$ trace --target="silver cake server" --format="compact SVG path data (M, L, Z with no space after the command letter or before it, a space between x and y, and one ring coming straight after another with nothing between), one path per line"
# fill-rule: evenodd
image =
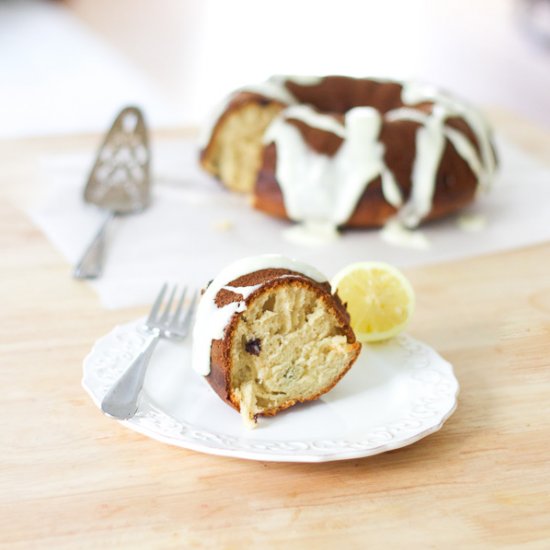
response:
M74 269L73 276L79 279L90 279L99 277L102 273L106 234L108 226L115 216L142 212L150 204L150 153L148 135L143 114L137 107L130 106L125 108L119 113L99 150L84 191L84 200L88 203L93 204L105 211L105 216L98 231Z

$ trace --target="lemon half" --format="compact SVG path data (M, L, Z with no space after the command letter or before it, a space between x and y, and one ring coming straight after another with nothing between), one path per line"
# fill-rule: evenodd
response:
M350 318L350 322L358 340L362 342L373 342L385 340L395 336L403 330L411 319L414 308L415 300L414 291L410 283L400 271L391 265L381 262L360 262L349 265L338 273L331 281L332 289L346 305Z

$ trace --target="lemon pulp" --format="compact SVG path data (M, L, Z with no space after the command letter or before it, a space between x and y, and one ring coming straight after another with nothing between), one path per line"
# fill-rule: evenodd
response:
M381 262L359 262L345 268L336 275L331 282L332 288L346 305L350 318L350 323L359 341L370 342L385 340L399 334L405 327L411 318L414 307L414 292L410 283L401 272L391 265Z

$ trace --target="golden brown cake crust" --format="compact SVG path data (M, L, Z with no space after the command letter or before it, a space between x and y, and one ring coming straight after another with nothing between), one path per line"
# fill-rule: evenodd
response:
M289 400L276 408L264 411L262 416L271 416L295 404L299 401L308 401L316 399L333 388L349 369L359 354L361 346L356 340L354 333L349 324L349 314L337 295L332 295L329 282L319 283L300 273L284 269L264 269L243 276L230 282L227 286L238 287L260 285L258 289L249 295L245 301L247 305L264 293L274 289L279 286L291 284L312 290L335 315L348 342L353 345L354 355L348 366L332 384L313 396L303 400ZM231 371L232 367L231 352L232 335L238 322L238 314L234 314L226 328L223 339L213 340L211 348L210 361L210 373L206 379L220 398L237 410L240 410L239 403L235 398L231 390ZM222 307L230 303L243 300L241 295L222 288L216 296L215 302L218 307Z

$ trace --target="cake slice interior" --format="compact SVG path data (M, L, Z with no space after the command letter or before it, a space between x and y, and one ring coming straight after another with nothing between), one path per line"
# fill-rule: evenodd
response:
M330 390L347 371L359 353L360 345L355 342L348 342L349 327L346 327L328 299L320 296L312 289L298 283L281 285L267 290L255 298L239 318L233 334L230 361L231 400L238 405L244 420L253 423L256 415L271 415L296 403L313 399Z

